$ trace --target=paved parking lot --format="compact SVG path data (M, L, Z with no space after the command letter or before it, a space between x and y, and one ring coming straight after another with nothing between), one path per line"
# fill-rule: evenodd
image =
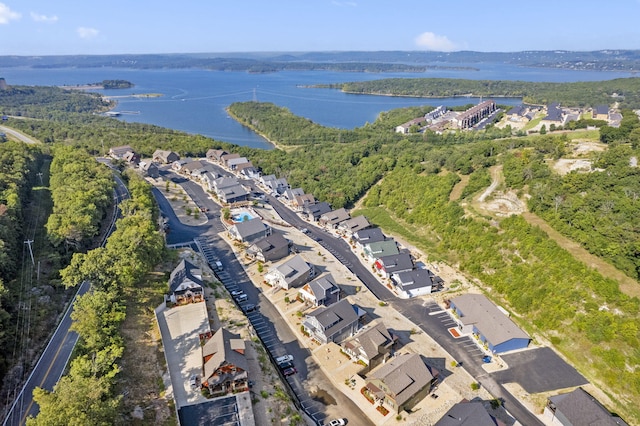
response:
M544 347L503 355L502 359L508 364L508 369L492 373L501 383L517 383L530 394L585 385L589 382L550 348Z

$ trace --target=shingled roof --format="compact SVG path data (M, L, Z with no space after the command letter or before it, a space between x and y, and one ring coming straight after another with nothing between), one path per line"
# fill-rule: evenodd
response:
M434 378L429 369L423 361L419 354L413 353L405 353L395 357L371 372L369 378L381 380L388 388L397 405L401 406L431 382Z

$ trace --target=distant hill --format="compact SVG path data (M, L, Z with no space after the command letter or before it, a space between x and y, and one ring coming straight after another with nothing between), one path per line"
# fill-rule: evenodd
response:
M631 72L640 71L640 50L601 50L588 52L562 51L484 52L465 51L455 52L397 51L293 52L202 53L190 54L83 55L55 56L0 56L0 67L62 68L67 67L117 67L143 69L166 68L201 68L206 69L257 72L273 72L285 70L323 70L377 72L420 72L428 69L447 68L473 68L473 63L486 62L500 62L532 67L559 68L587 70L617 70Z

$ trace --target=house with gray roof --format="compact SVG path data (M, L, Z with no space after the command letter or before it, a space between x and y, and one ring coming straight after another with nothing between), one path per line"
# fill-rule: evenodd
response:
M247 167L240 170L240 175L245 177L249 179L253 179L256 180L260 178L261 174L261 172L254 166L252 165Z
M240 184L237 178L228 176L223 176L214 180L211 188L210 189L217 193L221 189L229 187L238 185Z
M155 179L159 177L159 169L156 163L155 163L151 161L144 161L139 163L139 167L144 173L144 175Z
M354 362L362 362L372 369L379 365L384 363L391 357L394 345L398 338L390 332L381 320L375 324L369 324L362 329L353 337L343 342L342 347L346 354L348 354Z
M351 239L356 245L360 250L364 250L364 247L368 244L380 242L384 241L386 238L381 229L376 227L377 228L368 228L361 230L357 231L352 235Z
M256 241L248 248L246 252L248 256L263 262L271 262L279 260L289 255L291 244L289 240L285 239L283 235L279 233L272 233L272 234Z
M264 224L260 218L254 218L236 223L229 228L228 232L230 237L235 240L245 243L251 243L253 242L271 235L272 230L270 226Z
M399 254L399 250L396 242L392 239L387 240L368 243L363 245L363 251L368 260L372 263L381 257Z
M295 197L304 195L304 190L301 188L295 188L293 189L288 189L284 191L283 196L288 202L292 203L295 199Z
M245 341L237 334L232 333L224 328L220 328L217 332L210 337L202 346L202 353L203 375L202 385L207 387L212 396L219 396L248 390L248 362L245 355Z
M313 265L305 261L301 255L297 255L273 267L264 277L265 281L269 284L275 287L280 287L286 290L300 287L306 283L315 276L315 269Z
M182 303L199 302L203 300L204 294L202 276L202 271L190 262L185 259L183 259L172 272L170 276L169 283L170 300L174 303Z
M574 391L549 397L543 415L550 425L574 426L583 425L612 426L629 426L624 420L608 411L600 402L582 388L578 387Z
M203 168L207 163L207 162L203 160L193 160L183 164L180 170L181 173L189 175L194 171Z
M435 423L435 426L501 426L505 424L503 422L490 415L482 402L470 402L465 400L452 406L439 421Z
M236 158L230 159L227 162L227 166L231 171L235 171L239 165L249 163L249 160L245 157L240 157Z
M421 268L408 271L392 273L391 278L396 287L400 298L410 298L429 294L436 289L440 289L442 287L443 281L440 277L436 276L433 272L427 269L419 269Z
M236 185L230 186L222 188L216 191L217 196L221 202L229 204L241 202L249 200L249 193L244 186L238 184Z
M592 113L592 118L594 119L601 120L605 120L605 121L609 119L609 106L607 105L597 105L593 108Z
M166 150L155 150L152 156L153 161L158 162L164 164L171 164L176 161L180 160L180 156L176 153L172 151Z
M359 328L359 317L355 307L350 304L345 298L329 306L322 306L307 314L302 325L304 330L312 339L317 341L321 344L332 342L339 343L345 339L355 334Z
M337 228L339 224L351 218L350 214L346 210L344 207L339 209L335 210L322 214L318 221L320 225L333 229Z
M330 212L332 210L330 206L327 202L317 202L313 204L307 204L303 206L302 211L302 215L306 217L309 221L317 222L323 214Z
M367 392L378 402L382 403L389 411L397 413L404 411L409 411L417 404L428 395L433 385L437 380L438 373L426 365L419 354L413 353L406 353L394 357L370 372L365 379Z
M361 215L344 221L338 224L337 228L340 233L348 237L350 237L355 233L362 230L366 229L372 226L371 224L365 216Z
M322 305L327 306L332 305L340 300L340 289L333 278L332 274L326 274L311 281L300 288L298 294L300 299L307 303L317 307Z
M484 295L478 294L464 294L451 299L450 306L458 320L459 328L463 334L471 333L477 336L480 341L485 344L486 348L492 352L499 353L526 348L530 342L530 337L522 330L504 313Z
M131 165L136 166L140 163L141 158L140 154L137 153L133 151L127 151L122 158L126 162Z
M414 267L413 260L410 253L401 253L378 257L374 263L374 266L379 274L389 279L394 273L406 272L411 271Z

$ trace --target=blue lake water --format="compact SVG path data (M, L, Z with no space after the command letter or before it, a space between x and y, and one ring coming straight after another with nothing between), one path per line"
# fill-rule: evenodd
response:
M110 90L100 91L103 95L117 97L118 104L114 111L130 111L136 114L122 114L119 119L130 122L141 122L202 135L223 141L256 148L271 149L272 145L255 133L239 124L227 115L225 108L233 102L254 100L273 103L287 108L293 113L325 126L347 129L352 129L374 121L380 112L403 107L421 105L442 105L453 106L479 102L477 98L455 98L435 99L344 94L338 90L309 88L303 86L390 78L411 78L430 77L561 82L606 80L634 76L630 73L618 72L584 71L538 68L527 68L498 63L460 64L475 67L479 71L438 69L420 73L355 73L320 71L304 71L257 74L186 69L141 70L114 68L85 68L45 69L7 68L0 71L0 77L4 77L9 85L75 85L99 82L106 79L124 79L136 84L132 89ZM518 98L502 98L497 100L500 104L513 105L520 103ZM160 93L161 97L143 98L128 97L126 95Z

